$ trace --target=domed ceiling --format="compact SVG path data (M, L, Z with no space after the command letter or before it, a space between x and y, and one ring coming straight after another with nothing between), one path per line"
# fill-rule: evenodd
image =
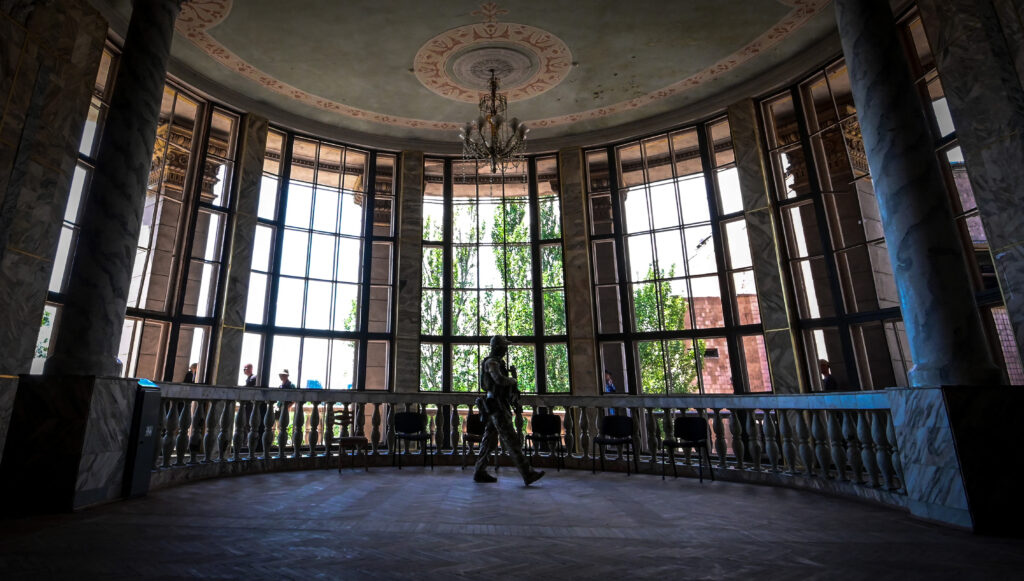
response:
M805 71L825 57L820 48L836 51L834 14L827 0L593 0L581 1L379 0L189 0L176 23L171 72L220 99L298 129L383 147L420 147L429 151L455 148L459 127L477 115L476 104L493 69L509 99L509 111L529 125L530 150L567 143L617 139L721 109L733 99L770 89L786 71ZM130 0L95 0L116 31L123 35L130 12Z

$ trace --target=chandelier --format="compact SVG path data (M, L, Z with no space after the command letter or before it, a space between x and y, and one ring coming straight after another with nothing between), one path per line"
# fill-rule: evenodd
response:
M492 174L501 169L502 174L508 169L516 169L524 160L526 134L529 129L516 118L507 121L507 96L498 93L498 82L494 69L490 69L489 92L482 97L479 103L479 115L477 119L466 123L460 133L460 138L463 143L463 157L468 160L477 160L490 164Z

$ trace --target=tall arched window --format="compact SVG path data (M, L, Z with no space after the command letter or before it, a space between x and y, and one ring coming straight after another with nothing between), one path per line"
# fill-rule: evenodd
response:
M619 393L728 393L771 389L738 184L727 121L723 120L586 152L587 185L590 214L592 263L601 365L616 384Z
M421 389L427 391L471 391L477 389L479 360L486 355L488 337L498 333L510 338L509 362L518 369L521 391L569 392L568 355L566 345L560 210L556 160L553 156L531 159L520 171L493 175L477 163L427 158L425 162L421 344Z
M276 385L278 375L287 368L292 382L303 388L353 389L387 389L391 325L390 310L392 292L394 235L392 211L395 156L271 130L268 139L253 254L242 361L259 364L264 385Z

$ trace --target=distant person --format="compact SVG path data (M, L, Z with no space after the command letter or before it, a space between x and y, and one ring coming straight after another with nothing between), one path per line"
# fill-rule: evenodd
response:
M290 374L288 369L283 369L279 374L279 378L281 382L279 388L286 389L296 389L296 387L290 380Z
M198 363L193 362L189 367L189 369L184 378L183 383L195 384L196 383Z
M835 391L839 391L837 383L834 377L831 375L830 364L826 359L819 359L819 369L821 376L822 391L826 392Z
M256 387L258 379L253 370L253 366L251 363L247 363L243 368L243 372L246 377L244 384L245 387Z
M603 389L604 393L609 394L614 394L618 391L614 383L611 373L605 368L604 375L604 385ZM608 415L616 415L616 412L614 408L608 408Z

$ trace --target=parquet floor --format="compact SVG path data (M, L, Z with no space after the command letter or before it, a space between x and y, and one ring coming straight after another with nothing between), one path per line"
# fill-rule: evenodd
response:
M1004 579L1024 576L1024 541L981 537L922 523L896 511L803 492L742 484L607 473L595 475L579 471L549 472L538 484L526 489L511 469L503 468L498 484L473 484L469 470L408 468L337 472L333 470L281 473L214 480L158 491L146 497L71 514L0 521L0 579L275 579L642 579Z

